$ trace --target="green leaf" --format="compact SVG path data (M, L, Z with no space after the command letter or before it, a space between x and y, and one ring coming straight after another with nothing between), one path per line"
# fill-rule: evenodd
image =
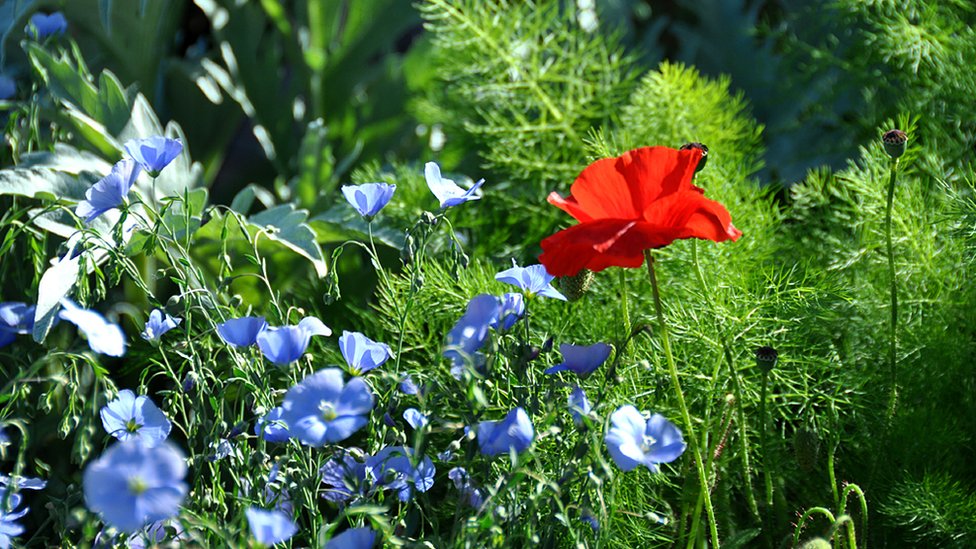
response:
M265 230L265 234L271 239L282 244L310 260L315 268L319 278L328 275L328 268L315 237L315 233L305 221L308 217L308 212L304 210L296 210L294 205L286 204L256 214L248 219L248 223L253 227Z
M312 225L319 237L319 241L330 242L338 242L352 238L365 241L369 238L369 225L358 213L343 201L335 204L326 211L311 218ZM377 242L382 243L395 249L401 249L404 245L405 238L403 230L387 226L379 215L372 223L373 238Z
M273 208L275 201L273 194L267 190L253 183L251 183L238 192L234 198L230 206L232 210L246 216L252 206L256 198L266 209Z
M78 277L81 254L74 258L67 257L55 262L43 275L38 286L38 294L33 332L33 339L39 343L43 341L53 325L60 307L60 301L70 293Z
M55 143L53 151L41 151L28 154L23 156L16 168L48 168L74 175L86 172L97 174L106 174L110 172L112 165L100 157L87 151L80 151L65 143Z
M57 201L63 199L82 200L88 188L101 177L88 173L77 176L43 167L19 168L0 170L0 195L16 195Z

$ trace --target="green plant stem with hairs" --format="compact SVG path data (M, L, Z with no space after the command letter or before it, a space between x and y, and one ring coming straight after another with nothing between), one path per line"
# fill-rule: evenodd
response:
M756 520L761 520L756 499L752 488L751 471L747 433L747 426L742 393L729 341L726 333L716 318L716 329L719 335L723 351L723 357L728 367L733 389L738 427L738 434L744 482L744 491L750 512ZM700 265L697 240L692 240L692 258L695 271L708 307L714 311L715 307L710 290ZM700 512L703 501L700 495L695 511Z
M674 358L670 347L668 326L664 314L654 267L654 257L649 249L644 251L656 313L660 327L661 340L667 361L669 372L681 412L687 435L693 454L709 526L712 546L716 548L720 547L716 520L710 494L709 485L704 466L698 440L696 436L689 411L682 391ZM687 547L691 548L696 547L698 523L698 516L694 516Z
M899 161L896 157L890 162L885 221L885 229L890 289L890 316L888 361L890 390L887 411L887 423L890 423L894 416L897 404L897 371L896 362L897 340L896 330L897 326L897 310L898 306L896 273L892 240L892 212L897 170Z
M770 471L771 463L768 458L767 429L767 406L768 384L768 373L763 371L761 375L760 418L760 445L763 458L763 472L765 495L765 501L767 508L767 516L773 505L773 489L772 476Z

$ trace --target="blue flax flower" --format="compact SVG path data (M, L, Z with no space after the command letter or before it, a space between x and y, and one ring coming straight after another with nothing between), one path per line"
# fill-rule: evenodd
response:
M344 185L341 189L344 196L348 203L353 206L362 217L369 221L383 209L391 199L396 189L396 185L391 185L384 183L369 183L361 185Z
M551 374L563 371L571 371L577 374L580 378L584 379L588 376L607 360L612 349L610 345L603 343L597 343L587 346L580 346L568 344L560 344L560 351L563 357L563 362L545 370L544 374Z
M231 319L217 325L217 333L224 342L236 348L240 348L247 347L256 343L257 336L267 327L267 323L263 317L240 317L242 318Z
M32 15L25 30L28 36L37 40L42 40L53 35L63 35L67 29L67 22L64 16L61 12L55 12L48 15L39 12Z
M16 82L11 78L4 75L0 75L0 100L7 100L14 96L16 92Z
M27 477L19 476L15 475L11 476L0 474L0 487L7 488L14 491L23 490L43 490L47 485L47 481L39 478Z
M415 408L408 408L403 413L403 417L413 429L420 429L429 423L429 418L425 415Z
M21 502L21 497L18 493L7 494L7 489L3 487L0 491L0 549L8 549L13 538L23 533L26 529L16 521L24 516L30 509L26 507L19 510L17 509ZM7 504L6 508L2 506L5 500Z
M346 502L353 499L357 499L365 496L369 487L367 480L367 468L366 464L356 459L351 453L343 451L340 455L333 457L320 468L322 482L326 487L322 496L326 500L338 503Z
M433 486L436 470L431 459L425 455L416 461L413 449L401 446L391 446L383 449L375 455L366 459L367 474L373 479L376 485L384 489L396 490L400 501L409 501L413 495L413 490L423 493L429 490Z
M481 199L480 195L475 194L484 182L482 178L470 188L466 190L460 187L452 180L443 178L441 174L440 167L434 162L428 162L425 166L425 177L428 187L438 200L442 209L458 205L468 201L477 200Z
M183 145L181 141L163 136L154 136L144 139L133 139L126 142L124 148L129 157L136 161L151 177L157 177L160 171L175 159L183 151Z
M102 315L94 311L82 308L69 299L65 298L60 301L63 307L58 317L76 325L81 332L85 334L90 348L94 352L116 357L124 356L125 350L125 336L121 329L118 325L107 322Z
M500 309L497 320L491 326L500 331L506 331L512 328L517 321L524 315L525 309L525 305L524 296L519 293L505 293L499 300Z
M483 421L479 423L477 430L477 438L480 452L485 455L492 456L502 454L508 454L512 448L518 453L528 449L534 438L534 429L531 421L524 409L519 407L510 411L502 421Z
M155 309L150 313L149 320L146 322L144 330L141 334L142 339L152 342L158 342L161 336L168 331L178 326L182 320L181 318L175 318L167 314L160 309Z
M678 428L660 414L654 414L647 420L633 405L626 405L617 409L610 417L611 425L604 439L612 458L621 470L629 471L640 465L644 465L653 472L658 472L658 464L674 461L684 452L686 445Z
M580 426L583 422L583 417L589 414L592 408L590 403L583 389L576 386L570 394L568 398L568 408L575 423Z
M140 529L151 522L176 516L187 493L187 485L183 482L187 471L184 455L172 444L165 442L154 447L148 446L140 439L115 444L87 467L83 475L83 485L86 504L89 509L100 514L105 523L122 531L131 532Z
M260 544L268 546L283 542L291 538L297 531L297 526L291 518L280 510L266 510L252 506L245 511L251 534Z
M131 188L137 179L140 172L139 165L131 159L126 158L115 164L110 173L97 182L85 192L85 199L76 206L75 214L89 224L105 212L117 208L126 201Z
M470 477L466 470L462 467L454 467L449 471L448 476L454 483L455 487L460 491L469 505L474 508L480 508L484 500L482 491L471 482Z
M374 405L374 398L365 382L360 377L353 378L344 384L341 370L334 368L321 370L308 376L299 383L288 390L284 400L282 418L288 426L290 435L311 446L319 446L344 440L367 424L369 415Z
M257 420L254 431L255 435L262 436L266 441L278 443L287 441L290 437L287 425L282 419L283 407L276 407Z
M369 528L365 527L349 529L334 537L326 544L325 549L370 549L374 547L376 539L376 533Z
M333 332L316 317L305 317L298 325L266 328L257 335L256 340L258 346L264 356L273 363L279 365L286 365L298 360L305 352L313 335L329 336Z
M408 395L417 395L420 389L418 385L414 382L412 377L408 374L405 374L400 382L398 387L401 392Z
M495 279L501 282L513 285L523 290L526 295L531 296L537 295L566 301L566 297L554 288L551 283L555 277L549 274L544 266L540 264L523 267L518 266L513 259L513 267L496 274Z
M480 294L469 301L465 314L458 321L448 334L446 348L442 354L452 361L451 374L459 380L465 364L469 362L478 368L481 357L477 354L487 339L489 327L493 324L497 323L500 307L497 297L487 294Z
M382 365L392 357L392 351L388 344L376 342L357 332L343 331L343 335L339 339L339 347L344 358L350 367L352 373L356 375L367 372Z
M4 347L12 343L15 339L17 334L29 334L33 329L35 311L35 307L21 302L8 302L4 303L0 303L0 348Z
M117 399L104 406L100 412L103 425L107 433L121 441L125 441L135 438L139 438L149 446L153 446L165 440L171 431L171 423L160 409L152 402L148 396L137 396L130 390L123 390L119 394Z

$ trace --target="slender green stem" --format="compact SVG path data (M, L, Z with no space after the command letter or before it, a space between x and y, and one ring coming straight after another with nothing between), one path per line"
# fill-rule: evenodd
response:
M687 435L692 451L706 510L712 543L712 547L716 548L720 547L716 520L710 494L708 478L707 478L698 441L687 405L682 391L674 358L670 346L668 328L664 314L654 267L654 259L650 250L645 250L645 256L656 312L660 327L661 341L668 364L669 372L681 412ZM689 539L689 547L695 547L698 517L695 517L692 523L692 534Z
M625 269L617 269L619 274L619 280L621 300L621 313L624 324L624 333L626 338L630 333L632 328L629 314L628 289Z
M773 489L772 476L770 470L771 464L768 458L767 431L767 422L768 424L767 411L768 373L764 371L761 376L760 417L760 443L762 455L764 484L765 492L765 501L767 508L767 515L773 504Z
M896 333L897 323L897 285L893 249L891 225L894 193L898 163L898 159L893 159L890 165L885 222L886 246L889 271L890 293L889 351L888 356L890 394L887 411L887 419L889 423L895 414L897 403Z
M729 340L725 331L716 316L716 329L719 335L723 351L724 359L728 367L733 389L738 428L739 450L743 470L744 490L748 507L754 518L759 521L760 516L752 485L750 458L744 402ZM715 308L711 292L700 265L698 251L697 240L692 240L692 254L693 264L705 299L710 309L714 312ZM700 513L700 505L696 506ZM702 503L701 497L698 503Z

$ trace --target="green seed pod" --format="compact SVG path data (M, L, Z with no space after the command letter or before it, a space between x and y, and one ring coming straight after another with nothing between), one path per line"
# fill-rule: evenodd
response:
M682 145L678 150L687 150L696 149L701 151L702 155L701 159L696 167L696 173L701 171L705 166L707 162L709 149L706 145L698 142L692 142Z
M804 542L800 545L800 549L831 549L832 547L829 541L822 539L824 538L813 538Z
M767 346L762 346L755 350L757 368L762 372L767 374L775 368L778 360L778 352L774 348Z
M793 448L796 461L800 469L806 473L810 473L816 469L819 458L820 445L821 443L818 434L815 430L804 427L795 432L793 438Z
M559 277L559 288L569 301L575 301L581 298L588 289L592 283L594 272L584 269L572 277Z
M882 139L885 151L891 159L896 159L903 155L906 149L907 135L904 131L897 129L892 129L883 134Z

